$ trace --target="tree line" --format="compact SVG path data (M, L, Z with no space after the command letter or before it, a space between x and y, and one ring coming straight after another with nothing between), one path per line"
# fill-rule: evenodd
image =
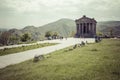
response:
M6 31L2 33L1 32L0 39L0 45L5 45L18 44L20 42L25 42L31 39L30 34L26 33L21 36L16 35L18 34L14 35L7 31Z
M11 45L23 43L27 42L31 42L35 40L34 39L33 40L30 33L25 33L21 35L21 36L17 34L13 34L7 31L4 32L3 31L0 35L0 45ZM57 32L47 31L44 36L43 39L46 39L44 38L49 39L57 39L59 35L59 33ZM42 38L41 36L40 38Z
M11 45L23 43L27 42L31 42L35 40L34 39L33 40L30 33L25 33L20 36L21 35L15 34L13 36L13 34L7 31L3 32L1 32L0 35L0 45ZM39 37L44 39L42 40L46 39L50 40L53 39L57 39L61 37L61 36L58 32L48 31L43 35L45 36ZM114 30L112 29L110 29L108 34L110 34L107 36L112 37L114 37L113 33L114 35ZM71 35L66 36L66 37L70 36L68 37L74 37L75 33L73 30L70 34ZM101 32L97 32L97 35L100 36L106 36Z

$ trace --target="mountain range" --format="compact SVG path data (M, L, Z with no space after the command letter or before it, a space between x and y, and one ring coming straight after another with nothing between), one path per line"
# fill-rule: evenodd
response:
M109 34L110 30L114 31L113 32L113 35L118 36L120 36L120 21L105 21L101 22L98 22L97 27L97 31L102 32L104 34Z
M59 20L58 20L54 22L41 26L37 27L33 26L26 26L25 28L21 29L11 29L7 31L11 33L11 34L20 36L25 33L27 33L31 34L31 37L36 40L39 39L39 38L44 36L47 31L58 32L59 34L60 35L66 37L66 36L70 36L72 33L73 31L75 34L76 30L76 26L75 21L71 19L64 18ZM97 32L100 32L104 34L109 34L109 33L111 29L113 30L113 34L118 36L119 35L120 37L120 21L104 21L100 22L97 22Z

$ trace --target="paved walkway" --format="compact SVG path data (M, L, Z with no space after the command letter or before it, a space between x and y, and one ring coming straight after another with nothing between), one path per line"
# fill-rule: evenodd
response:
M62 39L64 40L51 40L36 42L39 43L47 43L45 42L54 43L61 43L56 45L50 46L49 46L41 48L30 50L22 52L11 54L3 56L0 56L0 68L3 68L9 65L16 64L24 61L27 60L34 58L35 55L46 54L47 54L54 51L65 48L66 47L70 47L68 46L74 45L78 43L81 43L81 41L87 42L86 41L89 43L94 43L95 40L91 38L81 39L71 38L66 39L68 40ZM18 46L20 45L15 45ZM13 47L12 45L11 47Z

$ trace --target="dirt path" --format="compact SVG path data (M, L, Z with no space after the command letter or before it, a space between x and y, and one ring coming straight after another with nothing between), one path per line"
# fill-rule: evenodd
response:
M16 64L22 62L26 60L32 59L35 55L46 54L47 54L54 51L65 48L66 47L70 47L68 46L74 45L78 43L81 43L81 41L87 42L86 41L89 43L94 43L95 40L93 38L79 39L73 38L69 38L66 40L67 39L59 40L51 40L36 42L39 43L47 43L45 42L54 43L61 43L56 45L40 48L31 50L30 50L22 52L12 54L1 56L0 57L0 68L3 68L9 65ZM20 45L16 45L16 47L18 46ZM15 45L11 46L12 47Z

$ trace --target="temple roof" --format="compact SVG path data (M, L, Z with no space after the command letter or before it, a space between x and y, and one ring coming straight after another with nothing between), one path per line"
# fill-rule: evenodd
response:
M74 21L79 22L96 22L94 23L98 22L93 18L86 17L84 14L83 17L76 20Z

